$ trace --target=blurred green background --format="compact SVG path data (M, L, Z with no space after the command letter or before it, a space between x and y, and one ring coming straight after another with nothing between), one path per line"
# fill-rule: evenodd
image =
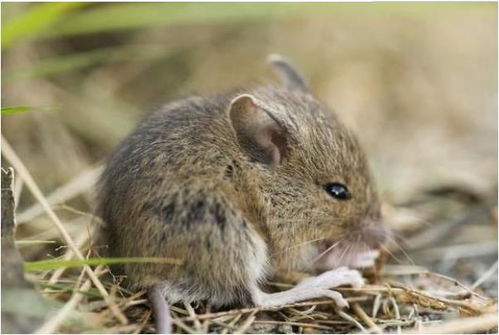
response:
M370 157L384 200L393 204L402 203L422 190L441 185L458 185L488 196L496 205L497 179L497 3L433 3L416 3L2 3L2 107L28 106L23 113L2 114L2 132L46 194L100 163L118 142L125 137L143 116L165 103L192 93L211 93L239 86L250 86L276 82L264 60L269 53L278 53L290 59L309 80L316 95L330 105L350 127L356 130ZM89 191L77 204L81 210L90 209L93 192ZM26 208L34 202L27 191L20 198L19 211ZM41 223L47 218L39 217Z
M480 188L494 187L497 179L497 12L496 3L158 3L2 3L2 106L34 106L32 111L2 117L2 131L45 190L49 190L101 160L134 126L146 113L171 100L193 93L208 93L239 86L268 83L274 80L265 63L266 54L279 53L291 59L309 79L315 93L337 111L348 124L357 130L372 158L382 189L389 198L406 197L417 187L436 182L465 182Z

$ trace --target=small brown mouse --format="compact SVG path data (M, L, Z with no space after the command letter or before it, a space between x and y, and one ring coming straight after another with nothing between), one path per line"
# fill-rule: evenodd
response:
M284 87L265 87L235 91L210 97L196 96L171 103L148 117L123 141L109 158L101 179L99 195L99 214L107 224L106 229L111 255L118 257L166 257L183 260L182 265L151 263L125 263L122 270L136 287L148 290L158 332L171 332L166 299L169 303L206 300L216 307L233 304L275 306L318 297L330 297L341 307L348 305L342 294L329 289L342 285L361 286L362 278L358 271L350 268L372 265L377 255L375 250L384 242L387 234L380 218L380 205L365 155L356 138L338 119L336 115L311 94L306 82L290 64L279 56L271 56L270 62L282 79ZM260 286L275 271L300 271L328 270L317 276L305 279L292 289L276 293L265 293Z

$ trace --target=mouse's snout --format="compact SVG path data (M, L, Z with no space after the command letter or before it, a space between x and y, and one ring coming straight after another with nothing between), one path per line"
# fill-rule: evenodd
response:
M375 224L371 224L366 226L361 229L361 233L363 242L367 244L370 248L374 249L378 249L388 241L390 233L390 231L380 223Z
M373 266L376 258L379 254L378 250L388 241L390 234L389 230L378 221L374 222L364 222L363 226L358 226L350 232L346 233L343 239L327 241L319 251L319 256L314 262L314 269L321 271L336 268L342 266L348 266L354 268L361 268Z

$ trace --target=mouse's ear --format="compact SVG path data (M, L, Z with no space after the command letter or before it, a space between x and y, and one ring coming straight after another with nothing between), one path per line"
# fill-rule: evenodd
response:
M285 87L290 90L299 91L305 93L309 93L310 91L307 83L297 70L293 67L291 63L279 55L275 54L270 54L267 59L279 76Z
M276 120L269 111L264 108L253 95L246 94L238 96L232 100L229 110L230 119L240 145L247 155L253 160L267 165L273 167L277 166L286 155L287 151L286 131Z

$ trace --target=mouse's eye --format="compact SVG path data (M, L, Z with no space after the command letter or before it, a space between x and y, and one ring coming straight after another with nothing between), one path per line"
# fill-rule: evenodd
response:
M346 186L342 184L338 183L329 183L325 185L324 184L324 188L329 195L339 200L347 200L351 198L351 194Z

